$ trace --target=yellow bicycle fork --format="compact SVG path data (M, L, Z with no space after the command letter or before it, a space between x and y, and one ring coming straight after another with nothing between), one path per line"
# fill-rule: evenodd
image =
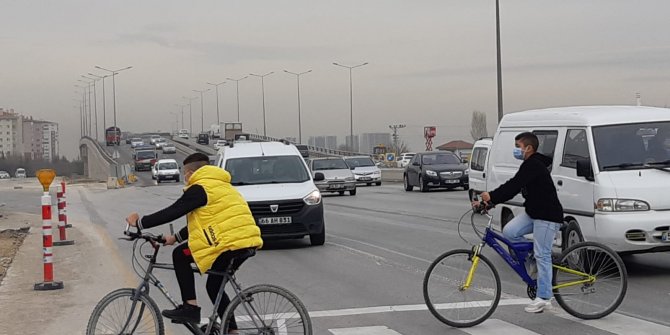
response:
M480 259L479 255L481 251L482 245L473 246L472 264L467 276L465 282L461 287L461 290L465 290L469 288L471 284L473 277L479 263Z

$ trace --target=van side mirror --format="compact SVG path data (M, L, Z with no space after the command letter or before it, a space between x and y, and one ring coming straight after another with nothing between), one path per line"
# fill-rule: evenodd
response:
M591 161L590 159L581 159L576 161L576 172L578 177L583 177L587 180L592 181L594 181L594 173L592 168Z
M420 163L416 161L411 164L414 166L420 166Z
M316 181L321 181L325 180L325 175L323 173L319 172L318 172L316 173L315 174L313 180Z
M463 159L462 162L463 164L467 164L470 162L466 159Z

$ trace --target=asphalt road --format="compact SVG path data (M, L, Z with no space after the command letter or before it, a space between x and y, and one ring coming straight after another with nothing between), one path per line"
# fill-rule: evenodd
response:
M670 304L670 259L668 252L624 257L629 275L628 295L616 313L602 320L584 321L566 317L559 307L550 312L537 315L526 314L518 303L499 307L490 320L478 327L467 329L454 329L440 323L423 307L422 282L425 270L435 257L447 250L468 247L460 238L457 231L457 219L469 208L465 191L404 192L400 184L386 184L380 187L365 187L360 189L357 196L325 196L327 243L321 247L310 247L308 239L268 242L259 254L247 262L237 274L245 286L266 282L282 286L297 294L313 315L315 334L368 334L373 335L404 334L497 334L506 332L524 334L669 334L670 330L668 315ZM182 185L170 183L154 187L149 173L140 173L140 183L126 189L103 191L90 191L83 194L86 209L93 220L105 226L112 237L119 237L123 227L123 217L132 210L147 214L162 208L178 198ZM495 254L487 252L503 279L502 290L506 298L526 298L526 287ZM164 272L158 274L175 297L179 298L178 289L172 273ZM206 312L210 310L202 279L198 279L199 300ZM130 244L119 240L119 246L130 266ZM170 261L170 248L164 248L160 256L162 261ZM162 307L168 306L155 289L153 295ZM475 240L468 226L462 226L465 237ZM175 230L185 225L184 219L175 222ZM168 227L158 227L155 231L167 233Z

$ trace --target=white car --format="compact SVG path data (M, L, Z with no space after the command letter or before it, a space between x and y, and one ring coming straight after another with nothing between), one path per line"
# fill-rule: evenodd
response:
M219 151L217 165L230 173L232 178L231 183L243 196L247 202L264 238L300 238L308 235L312 245L324 245L325 238L324 210L320 192L313 182L325 179L323 173L316 173L313 179L298 149L287 141L285 142L234 142L224 150Z
M180 169L178 163L173 159L161 159L156 162L152 168L152 178L156 180L158 184L166 180L173 180L179 183L180 179Z
M134 148L144 145L144 143L142 139L140 138L132 138L130 144L132 149L133 148Z
M6 171L0 171L0 179L9 179L11 178L10 174Z
M167 144L167 140L164 138L160 138L156 140L155 139L154 144L156 149L162 149L162 146L166 144Z
M162 137L159 135L150 135L149 140L151 145L155 145L156 141L160 139Z
M411 153L407 152L409 153L403 153L399 156L397 161L399 165L399 167L403 168L407 166L411 160L416 154L415 153Z
M161 146L162 152L164 154L172 154L176 153L176 146L172 143L167 143Z
M367 156L354 156L350 157L344 157L347 164L351 169L354 175L356 182L360 184L366 184L369 186L373 184L373 183L378 186L382 185L381 178L381 169L379 169L371 158Z
M214 143L214 147L218 149L220 149L226 146L228 142L226 140L220 139Z
M15 173L15 177L18 178L26 178L26 173L25 169L21 168L18 168Z
M189 133L187 129L181 129L180 131L179 129L178 136L179 138L188 139L189 137Z

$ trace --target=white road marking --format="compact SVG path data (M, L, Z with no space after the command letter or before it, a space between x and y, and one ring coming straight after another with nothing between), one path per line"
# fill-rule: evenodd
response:
M480 324L470 328L461 328L460 330L469 334L474 335L496 335L503 334L526 335L541 335L537 333L511 323L496 319L489 319Z
M350 328L328 329L334 335L403 335L395 331L384 326L374 326L372 327L362 327Z
M561 310L555 312L555 315L565 319L613 333L630 335L645 334L670 334L670 327L656 323L632 317L617 313L613 313L601 319L589 320L585 320L574 317Z

